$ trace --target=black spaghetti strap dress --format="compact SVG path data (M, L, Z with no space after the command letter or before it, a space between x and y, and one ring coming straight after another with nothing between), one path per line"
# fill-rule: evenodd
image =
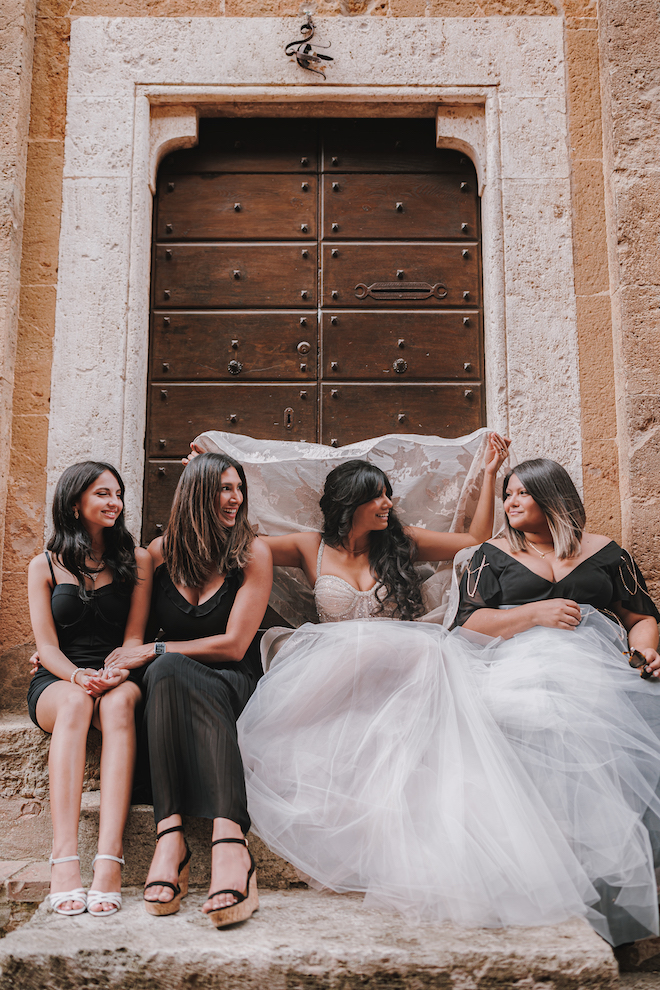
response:
M81 599L79 585L70 583L57 583L49 554L46 550L46 555L52 578L51 607L60 649L70 661L80 668L102 669L106 658L112 650L122 645L131 604L131 590L114 581L96 590L88 590L86 599ZM27 696L28 709L31 720L39 727L36 714L37 701L47 687L62 679L40 666L29 684ZM131 672L130 679L139 680L138 676Z
M168 653L158 657L149 664L144 675L146 691L145 718L155 819L156 823L174 814L206 818L227 818L239 824L245 834L249 828L243 766L236 736L236 721L254 690L262 671L257 636L240 662L220 662L211 666L177 653ZM231 570L216 593L201 605L192 605L176 590L165 565L155 571L151 621L163 641L187 641L224 633L235 598L243 580L242 570Z

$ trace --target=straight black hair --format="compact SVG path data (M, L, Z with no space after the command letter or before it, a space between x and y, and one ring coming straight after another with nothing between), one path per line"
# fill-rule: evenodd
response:
M416 548L414 542L407 536L395 511L390 509L387 530L369 533L369 561L371 572L386 591L380 598L382 612L388 603L393 603L399 618L406 620L414 619L424 611L421 594L421 580L414 566ZM391 483L383 471L365 460L353 459L334 468L327 476L320 504L324 519L323 539L330 547L347 549L345 541L350 531L355 510L361 505L380 496L384 489L389 499L392 495Z
M56 558L78 581L80 598L89 600L89 594L85 586L85 577L93 574L93 570L87 567L86 562L92 551L91 539L80 514L76 517L74 506L80 499L83 493L106 471L111 472L119 485L122 502L124 502L125 486L117 470L111 464L89 460L72 465L65 470L57 482L52 507L53 533L46 547ZM124 506L112 526L103 530L104 548L103 557L113 576L113 580L123 585L127 592L131 592L137 580L137 567L135 559L135 542L125 526Z

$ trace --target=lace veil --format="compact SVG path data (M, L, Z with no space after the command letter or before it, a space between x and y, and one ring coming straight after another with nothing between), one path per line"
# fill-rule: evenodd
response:
M319 501L326 476L334 466L354 458L363 458L380 467L392 483L394 505L403 523L441 531L463 531L469 528L478 499L482 481L488 431L481 429L465 437L450 439L428 436L392 434L337 448L306 442L257 440L247 436L209 430L197 437L195 442L201 450L224 452L244 465L249 488L250 520L262 534L279 535L293 531L318 531L323 527ZM296 627L306 621L317 622L312 593L302 573L296 569L277 567L270 604L285 619ZM423 592L428 621L442 622L446 615L452 574L451 562L444 562L437 565L421 564L425 578ZM501 526L501 501L496 499L496 532Z

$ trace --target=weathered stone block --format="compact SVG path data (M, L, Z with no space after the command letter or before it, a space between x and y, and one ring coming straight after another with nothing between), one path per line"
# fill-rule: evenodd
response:
M30 115L30 137L45 140L63 140L65 131L66 105L66 97L68 70L70 21L68 17L45 17L40 15L37 19L36 26L31 110Z
M37 140L30 142L27 167L26 189L25 230L23 242L23 260L21 270L22 280L30 284L53 284L57 278L57 263L58 259L62 189L63 145L60 141Z
M574 159L578 162L582 159L601 159L603 154L602 143L602 132L597 21L590 22L589 29L568 30L566 34L567 63L569 106L569 125L570 143Z
M65 159L64 176L89 178L130 174L133 148L132 116L134 99L128 94L122 98L113 100L72 96L69 101L67 134L65 144Z
M27 715L13 715L4 714L0 720L0 797L7 799L14 798L27 800L28 804L42 802L46 798L48 785L47 765L50 736L33 724ZM98 789L101 735L96 729L90 729L87 748L86 777L85 787L89 790ZM21 805L20 815L38 815L42 809L29 807ZM11 820L16 817L14 812L4 808L5 820ZM0 854L8 858L4 848Z
M610 287L607 251L603 171L601 161L581 161L579 168L575 169L573 176L573 199L575 242L574 260L575 264L575 290L578 295L589 295L608 292Z
M584 502L587 515L587 530L604 534L618 541L621 541L621 513L619 487L618 448L615 437L605 439L584 439L582 448L583 464Z
M653 172L645 176L639 176L630 172L619 177L617 184L617 218L618 252L621 282L625 285L660 285L660 253L657 249L657 233L660 226L660 169L656 167Z
M626 328L626 333L621 342L621 357L625 371L626 381L631 392L653 392L658 390L660 362L660 286L635 284L623 287L619 290L618 297L621 318Z
M117 990L170 990L201 985L207 990L373 990L385 987L409 990L424 988L530 988L542 986L547 990L615 990L618 971L610 948L580 919L552 927L490 930L407 922L403 917L362 909L360 896L320 894L314 891L264 892L259 912L247 923L217 932L199 911L205 895L197 892L184 899L180 913L164 919L146 915L139 894L125 894L123 911L101 923L88 915L64 919L40 909L26 926L0 941L0 990L35 990L46 985L82 990L92 986Z
M41 902L49 892L50 886L50 867L48 862L36 862L29 864L24 864L22 869L13 874L6 882L7 896L10 901L30 903Z
M611 302L608 295L598 296L578 296L576 300L578 321L581 401L582 411L582 434L584 440L616 436L617 430L614 385L614 369Z
M567 123L564 99L504 96L501 101L502 163L502 178L515 179L567 178L571 173L567 153Z

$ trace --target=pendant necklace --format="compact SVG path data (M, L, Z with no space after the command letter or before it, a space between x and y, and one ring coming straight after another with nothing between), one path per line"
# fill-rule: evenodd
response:
M545 558L548 554L554 553L554 544L552 549L545 552L540 551L532 542L527 536L526 538L527 543L539 554L541 558Z
M92 581L94 586L98 576L105 568L105 563L103 553L99 560L90 552L89 557L95 564L100 565L96 570L87 570L87 574Z

